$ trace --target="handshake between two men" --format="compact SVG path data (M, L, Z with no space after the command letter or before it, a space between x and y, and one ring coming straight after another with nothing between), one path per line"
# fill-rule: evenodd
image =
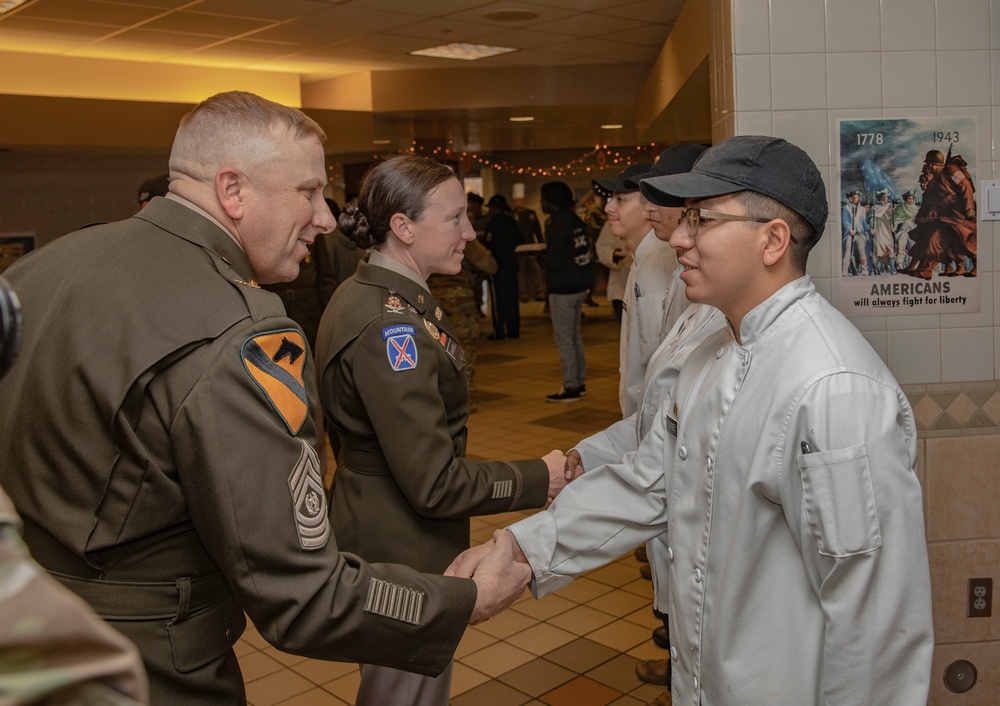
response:
M520 597L532 578L532 570L525 555L513 534L506 530L497 530L490 541L464 551L446 568L445 575L462 578L471 578L476 581L478 592L475 607L470 618L470 625L482 623L509 607ZM551 502L566 485L584 473L579 453L574 449L567 454L555 450L543 457L550 471L550 481L548 498Z

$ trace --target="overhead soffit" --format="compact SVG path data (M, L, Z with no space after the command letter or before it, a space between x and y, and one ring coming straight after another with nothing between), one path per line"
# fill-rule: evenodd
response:
M635 134L635 100L683 6L683 0L534 0L530 2L478 2L474 0L281 0L32 0L0 20L0 64L16 58L19 72L0 72L0 111L10 102L2 94L33 95L55 99L82 96L105 102L128 121L131 101L192 103L211 93L183 94L183 86L194 86L193 73L219 72L203 89L215 93L215 84L243 87L326 116L370 112L365 138L381 125L406 123L402 113L412 113L408 130L431 124L459 135L490 135L491 149L505 149L505 136L517 144L558 144L568 139L592 141L600 123L624 120ZM516 47L518 51L470 63L411 56L410 50L453 40ZM352 76L369 82L369 95L338 103L323 94L324 81ZM533 125L518 131L503 124L502 109L519 106L551 109ZM488 12L526 10L538 16L515 22L490 22ZM58 63L84 67L70 82ZM590 125L579 133L568 126L584 120ZM485 118L477 110L501 109ZM254 89L258 77L266 89Z

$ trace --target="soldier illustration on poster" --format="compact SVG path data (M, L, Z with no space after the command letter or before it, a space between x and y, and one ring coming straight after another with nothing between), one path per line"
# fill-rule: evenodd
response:
M839 120L840 154L839 170L841 202L841 308L848 316L978 312L981 288L977 275L976 155L978 142L978 117L930 117L926 118Z

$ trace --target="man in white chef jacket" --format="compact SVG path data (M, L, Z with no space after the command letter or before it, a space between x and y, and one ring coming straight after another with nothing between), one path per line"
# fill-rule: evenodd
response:
M642 181L643 193L684 197L688 208L672 237L689 300L718 307L729 324L690 354L639 449L617 463L590 470L566 488L550 508L508 528L518 542L517 559L531 564L533 594L542 596L671 528L665 542L653 544L654 583L663 567L671 587L663 611L671 614L672 695L678 706L722 706L767 703L824 706L927 703L933 645L929 573L920 488L916 473L916 426L912 410L890 371L851 323L817 293L805 269L809 251L818 241L828 221L827 195L818 168L802 150L779 138L738 135L708 149L690 172ZM493 541L460 555L448 572L469 575Z

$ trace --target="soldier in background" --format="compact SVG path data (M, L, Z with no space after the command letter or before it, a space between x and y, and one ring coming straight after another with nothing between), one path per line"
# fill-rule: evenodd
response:
M138 199L140 208L145 208L148 203L155 197L160 196L166 196L169 190L169 178L167 174L162 174L146 180L140 187L138 193Z
M476 273L486 273L481 276L491 275L497 272L497 263L488 249L478 238L467 242L461 271L456 275L442 274L432 274L427 281L428 286L450 321L466 354L466 365L464 369L470 393L474 390L473 384L477 357L476 353L477 343L481 333L481 314L474 290ZM470 411L475 411L475 407L470 404Z

